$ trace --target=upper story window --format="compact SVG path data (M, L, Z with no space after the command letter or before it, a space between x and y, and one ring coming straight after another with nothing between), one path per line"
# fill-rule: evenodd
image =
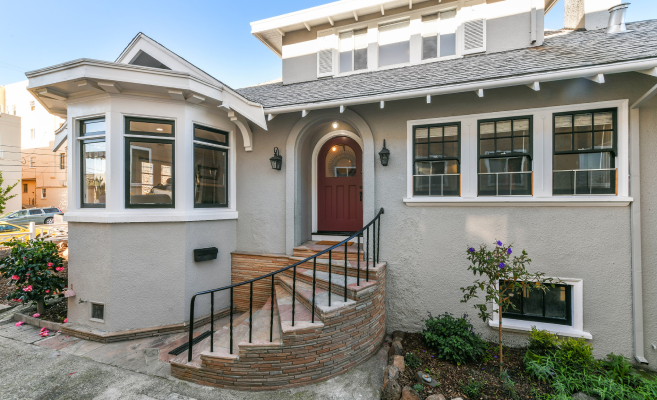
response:
M86 208L100 208L105 207L106 197L106 173L107 167L105 133L105 118L96 118L94 119L80 121L80 125L79 136L81 152L81 207ZM62 166L60 159L60 169Z
M339 73L349 72L357 70L363 70L368 68L367 56L367 28L358 30L339 33Z
M413 142L414 147L413 184L413 191L415 196L460 196L460 122L427 126L415 126Z
M573 113L562 113L554 115L554 151L553 174L553 195L580 195L617 194L617 172L615 166L617 131L616 108L606 110L596 110Z
M410 20L404 20L380 25L379 28L379 67L405 63L410 62Z
M174 148L175 130L173 121L127 117L125 121L125 158L126 162L125 179L126 186L125 193L125 208L175 208Z
M196 208L209 207L228 207L228 133L223 131L199 125L194 125L194 205Z
M456 10L449 11L428 15L422 17L422 59L425 60L456 55Z
M532 175L531 144L532 116L525 116L495 120L483 120L478 122L479 141L478 190L478 196L523 195L533 195Z

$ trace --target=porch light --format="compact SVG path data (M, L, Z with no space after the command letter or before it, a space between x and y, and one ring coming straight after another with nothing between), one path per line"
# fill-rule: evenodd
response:
M277 170L281 170L282 162L282 156L280 156L278 147L274 147L274 156L270 158L272 169Z
M383 148L379 153L379 154L381 161L382 166L387 166L388 164L390 153L390 152L386 147L386 143L384 138L384 141Z
M337 122L333 122L332 126L335 130L336 128L337 130L338 124Z

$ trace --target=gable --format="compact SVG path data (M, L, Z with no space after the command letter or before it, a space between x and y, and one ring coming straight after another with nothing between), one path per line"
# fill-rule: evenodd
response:
M133 60L129 62L129 64L143 66L164 69L168 70L172 69L167 66L145 52L140 50L137 55Z

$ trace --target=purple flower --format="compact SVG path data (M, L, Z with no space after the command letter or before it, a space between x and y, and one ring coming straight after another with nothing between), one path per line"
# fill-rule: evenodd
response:
M497 245L501 247L502 246L503 246L502 242L498 240L497 243Z
M471 247L470 247L468 251L471 253L474 253L475 249Z
M505 266L506 265L502 262L500 262L498 266L499 266L500 269L503 269Z
M494 358L497 358L497 356L494 356Z
M507 252L509 255L512 254L512 249L510 248L508 248Z

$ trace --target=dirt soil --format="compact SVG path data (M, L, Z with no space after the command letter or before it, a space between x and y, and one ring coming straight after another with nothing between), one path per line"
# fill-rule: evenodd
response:
M407 333L402 343L404 353L412 352L420 357L422 363L420 367L416 369L406 368L399 380L400 387L408 386L412 387L417 384L416 371L428 373L440 383L435 389L426 385L420 395L423 399L432 394L443 394L447 399L458 397L471 400L478 399L482 400L493 399L512 399L512 397L499 378L499 365L496 347L498 343L490 343L489 350L491 361L478 363L464 364L459 366L437 358L434 353L428 346L420 333ZM504 364L514 385L515 392L518 399L534 399L539 394L553 393L550 386L529 377L525 370L523 358L527 348L510 348L504 347ZM478 395L467 396L465 388L468 384L471 388L479 385Z

